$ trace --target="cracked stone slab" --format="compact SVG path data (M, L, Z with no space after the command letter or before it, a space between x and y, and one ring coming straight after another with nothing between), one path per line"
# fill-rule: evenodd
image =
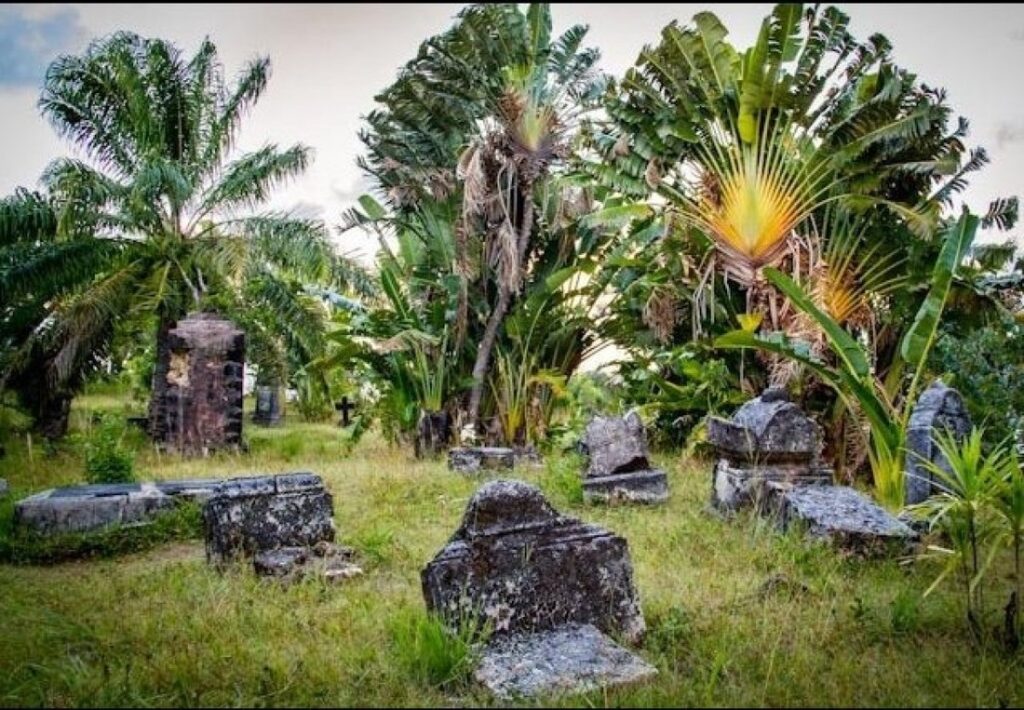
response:
M529 698L585 693L589 691L646 681L657 675L657 669L633 653L617 644L590 624L580 625L570 624L549 631L514 635L493 641L485 647L473 678L500 699Z
M860 492L850 487L833 485L791 486L780 484L769 484L768 492L767 512L778 516L778 523L784 529L795 523L806 524L808 535L832 541L842 548L861 551L882 550L891 544L906 545L918 537L911 528Z
M363 574L363 569L353 562L355 552L350 548L327 542L321 542L311 547L300 546L284 547L257 553L253 559L254 569L257 575L263 577L275 578L286 583L292 583L311 577L319 577L333 583L340 582Z

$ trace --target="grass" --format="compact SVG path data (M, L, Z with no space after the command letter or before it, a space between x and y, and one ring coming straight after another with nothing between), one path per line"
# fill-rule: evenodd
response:
M337 587L311 580L288 588L259 581L243 566L219 573L205 564L201 540L164 542L145 551L53 565L0 565L0 705L304 706L335 705L469 706L494 702L465 679L465 640L444 637L425 615L418 572L455 531L468 498L480 482L449 473L442 462L421 462L368 436L348 457L336 427L290 423L279 429L246 428L250 452L188 461L142 449L135 465L140 480L311 470L322 475L333 493L339 540L356 548L367 574ZM569 474L578 462L568 457L552 459L544 469L523 471L522 477L540 485L559 510L608 527L628 538L649 633L639 653L659 668L659 678L647 685L555 701L572 706L727 705L1012 705L1024 704L1023 655L1008 656L995 645L972 647L953 586L921 598L937 571L933 563L851 559L794 534L779 535L768 523L743 515L726 522L706 513L711 464L662 455L657 462L668 471L672 497L666 506L650 508L585 507ZM22 437L9 440L0 471L18 496L50 486L79 482L83 474L81 452L69 444L48 457ZM997 572L999 590L1010 584L1007 571ZM99 409L88 397L75 408Z

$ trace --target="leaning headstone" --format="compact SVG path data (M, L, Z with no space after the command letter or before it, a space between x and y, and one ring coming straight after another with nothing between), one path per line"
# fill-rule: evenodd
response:
M733 511L752 504L764 496L769 482L807 485L832 483L832 471L820 464L821 428L795 404L791 402L785 389L769 387L762 395L747 402L728 420L717 417L708 418L708 440L714 446L719 457L712 474L712 506L723 511Z
M168 358L166 365L165 383L154 391L159 400L155 404L150 429L152 437L163 447L188 454L205 454L216 449L240 447L242 443L242 410L245 333L230 321L211 313L194 313L177 323L167 336Z
M550 697L569 691L579 693L597 690L603 687L632 684L650 679L658 673L656 668L612 641L593 626L570 624L544 634L515 635L497 640L486 647L473 677L501 700L510 701L517 698Z
M455 625L470 615L478 615L479 621L490 623L495 633L548 630L569 622L592 623L604 632L619 633L632 640L639 639L645 628L632 578L632 565L626 540L604 529L558 513L535 486L515 480L496 480L483 485L469 501L460 528L422 572L423 592L429 609Z
M583 494L586 501L614 502L661 503L668 499L667 475L664 471L652 467L649 461L645 428L638 414L631 412L624 417L609 417L597 416L588 424L582 442L588 461L587 468L583 477Z
M204 505L203 514L207 559L214 563L222 563L234 559L284 547L311 547L322 541L332 542L335 534L332 499L319 476L309 473L288 474L226 481Z
M633 655L606 639L600 644L592 643L593 633L616 634L634 644L642 638L645 626L632 576L632 565L626 540L600 527L557 513L537 487L520 481L496 480L483 485L471 498L457 532L421 573L423 592L428 611L438 615L450 627L488 628L492 634L477 677L496 694L548 692L556 682L561 688L577 692L598 685L621 683L625 657ZM579 632L578 626L594 626L594 633ZM539 674L533 684L524 677L529 673ZM641 673L628 673L628 678L640 677ZM635 669L644 663L635 658ZM583 641L572 651L574 641Z
M784 529L795 523L804 525L808 534L831 542L842 549L864 553L888 551L893 547L902 547L916 538L916 533L907 525L879 506L862 493L846 486L822 485L793 485L770 483L764 511L775 516L779 525Z
M496 447L457 447L449 450L448 463L449 469L458 472L468 474L475 474L483 471L510 470L515 467L515 452L512 448Z
M945 430L959 441L963 440L971 430L971 420L961 395L937 379L920 396L911 414L907 432L907 449L905 471L905 500L907 504L920 503L929 497L935 489L935 476L925 464L929 462L948 472L952 469L933 437L939 431Z
M281 387L272 385L257 385L255 389L255 408L253 414L253 423L262 426L276 426L281 423L282 415L282 404Z

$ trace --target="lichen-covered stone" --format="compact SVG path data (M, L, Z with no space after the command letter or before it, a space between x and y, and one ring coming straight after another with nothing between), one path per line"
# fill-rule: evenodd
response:
M319 542L334 540L333 508L331 495L324 488L321 478L312 474L301 473L226 481L204 505L203 514L207 557L211 562L218 563L283 547L311 547Z
M935 474L928 469L926 462L930 462L948 472L952 469L935 442L934 435L939 431L945 430L957 440L962 441L970 431L972 426L968 411L959 392L936 379L920 396L911 414L907 432L907 450L905 470L905 503L910 504L922 502L930 496L935 489Z
M157 401L153 403L150 427L151 435L157 443L166 448L188 454L206 454L214 450L237 448L242 444L242 410L245 333L230 321L210 313L192 313L168 332L166 344L167 360L157 371L165 380L154 391Z
M916 538L916 532L861 493L850 487L829 485L813 486L791 486L772 483L768 488L767 511L776 516L780 527L786 529L795 522L804 525L811 536L827 539L842 548L864 552L883 551L893 544L904 546Z
M258 576L274 578L289 583L298 581L311 577L319 577L329 582L337 582L363 574L362 569L353 562L354 554L353 549L322 541L312 546L283 547L258 553L253 557L254 570Z
M502 470L512 470L515 465L515 453L512 448L494 447L460 447L450 449L448 461L449 469L457 472L471 474L489 471Z
M763 498L767 485L776 483L811 485L832 483L832 471L820 464L819 457L822 446L820 427L788 399L785 389L769 387L762 395L747 402L728 420L711 416L708 425L708 440L715 448L719 458L712 472L711 503L717 510L731 512L750 505Z
M503 701L521 698L554 697L643 682L657 675L657 669L631 652L615 643L592 625L569 624L550 631L499 637L482 651L480 663L474 673L474 679Z
M470 619L488 623L495 634L549 630L568 623L591 623L603 631L621 634L632 641L641 638L645 628L632 578L632 565L626 540L604 529L557 513L538 488L520 481L498 480L482 486L471 498L458 531L421 573L427 608L455 626Z
M47 536L59 534L87 532L118 525L140 524L149 521L161 512L175 506L175 499L150 483L137 484L104 484L47 490L25 498L15 504L15 526L36 534Z
M587 459L587 466L583 478L583 493L585 501L614 502L657 503L666 502L668 495L667 477L664 471L651 467L645 429L639 416L634 411L623 417L596 416L589 422L581 442L581 448Z

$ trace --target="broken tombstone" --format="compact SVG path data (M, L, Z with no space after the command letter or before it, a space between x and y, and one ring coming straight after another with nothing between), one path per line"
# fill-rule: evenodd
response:
M457 532L421 573L424 597L428 611L437 615L450 627L488 628L491 633L477 677L494 693L504 697L513 691L528 694L548 692L555 686L576 692L623 681L624 658L639 669L647 664L602 635L602 643L591 643L594 634L614 634L636 644L646 629L632 577L632 565L626 540L604 529L558 513L535 486L520 481L496 480L483 485L471 498ZM535 681L526 681L524 673L535 673L542 665L545 669ZM629 678L647 677L640 672L627 674ZM574 647L574 640L587 640ZM578 630L592 626L593 632Z
M664 471L652 467L649 461L645 428L637 412L631 412L624 417L594 417L588 425L581 443L588 462L583 477L583 492L585 501L616 502L661 503L668 499L667 477Z
M711 504L720 511L733 511L753 504L765 495L767 484L771 482L806 485L831 484L832 471L820 463L821 433L819 426L793 403L783 388L768 388L760 395L741 406L730 420L712 416L708 423L708 440L714 447L719 458L713 470Z
M282 547L257 553L253 559L255 572L262 577L272 578L286 583L299 581L311 577L320 577L329 582L338 582L363 574L363 569L354 563L354 551L350 548L337 545L331 542L321 541L311 547L302 546L294 547Z
M309 473L286 474L230 480L222 484L214 495L207 500L203 509L204 530L207 558L211 562L217 564L284 547L312 547L322 541L332 542L335 536L332 499L319 476Z
M972 428L971 420L962 397L958 391L936 379L920 396L911 414L907 432L907 452L905 462L905 504L913 504L923 502L936 490L935 475L927 466L927 461L948 472L952 469L933 438L937 432L944 430L960 442L966 437Z
M211 313L194 313L181 320L168 333L156 367L149 433L160 446L186 454L205 454L218 449L236 449L242 446L243 402L243 380L245 333L228 320Z
M844 550L867 554L901 550L917 538L917 534L908 526L860 492L847 486L824 485L796 485L770 482L763 512L775 517L779 526L784 530L795 524L803 525L810 536L826 540Z

